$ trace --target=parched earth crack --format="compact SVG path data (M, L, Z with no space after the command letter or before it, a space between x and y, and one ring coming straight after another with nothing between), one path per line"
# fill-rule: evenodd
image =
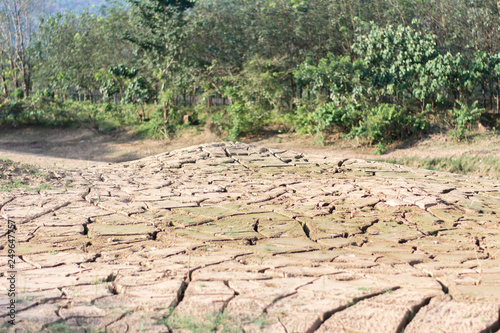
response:
M90 325L82 329L133 331L154 329L158 323L151 310L170 306L170 312L161 311L168 325L188 313L191 323L216 322L223 331L229 319L249 331L268 325L267 330L316 332L343 325L332 321L342 319L346 329L354 329L350 321L364 309L378 310L380 305L406 302L390 324L393 329L408 330L423 318L438 328L440 319L427 312L436 302L461 309L456 314L450 313L450 331L458 331L464 320L461 310L470 311L472 331L494 332L500 329L498 307L498 216L498 183L487 179L476 180L434 172L431 178L428 172L409 168L405 172L385 163L299 155L285 150L271 150L241 143L220 142L193 147L134 162L92 168L71 174L71 187L35 191L17 188L8 193L0 193L0 250L5 251L11 237L4 233L11 222L15 223L18 261L23 275L19 276L22 304L19 309L32 331L49 330L54 321L74 329L76 325ZM387 286L403 285L405 290L355 304L359 301L380 295L379 279ZM111 271L120 273L119 279L93 288L92 280L103 282ZM213 318L209 300L200 298L206 295L213 298L219 315ZM323 286L315 279L341 273ZM50 315L47 320L35 320L41 313ZM69 300L75 302L72 309L63 309ZM60 296L59 288L68 288L66 297ZM301 289L297 285L311 282L315 285ZM61 307L61 319L53 313Z
M285 189L281 191L280 191L277 193L270 195L269 195L264 198L256 200L251 200L253 201L246 203L249 205L259 203L263 203L277 198L289 192Z
M115 320L109 323L105 326L105 332L108 332L108 327L120 321L134 312L134 310L129 310L125 312L119 317ZM127 329L123 332L128 332L130 327L129 326L126 322L125 324L127 327Z
M188 287L192 281L192 275L195 271L199 269L218 265L224 263L233 261L238 258L244 256L251 255L251 253L245 253L243 254L236 255L229 259L216 262L204 265L198 266L189 270L186 275L185 279L182 282L177 292L176 298L170 306L170 313L165 319L169 317L175 310L183 300L186 291ZM224 304L224 310L227 305L228 301ZM233 296L231 299L235 298Z
M24 241L27 243L36 236L37 235L35 235L37 231L42 227L39 226L35 228L35 230L28 234L30 236Z
M357 302L375 297L385 293L394 291L400 289L400 287L393 287L380 292L374 293L359 297L354 298L348 303L344 305L324 313L323 314L318 321L314 323L312 327L311 327L305 332L310 333L316 332L321 326L325 322L333 315L338 312L342 311L356 304Z
M53 213L58 210L67 206L71 204L71 202L69 201L67 201L62 204L58 205L53 208L47 210L37 214L35 214L24 219L20 222L20 224L24 224L34 220L48 214Z
M311 239L310 234L311 231L306 222L301 222L297 220L296 220L301 226L303 231L307 238Z
M363 226L359 228L361 232L361 234L366 234L367 230L371 227L375 225L375 224L379 222L379 219L376 219L374 220L368 225Z
M428 305L433 297L429 297L427 298L426 298L420 303L414 306L409 310L400 324L397 329L396 332L403 332L410 323L415 317L420 310L422 308Z
M305 250L287 251L277 253L273 253L272 256L277 256L289 254L294 254L307 253L311 252L320 251L317 249L303 249Z
M485 329L480 332L481 333L496 333L500 332L500 308L499 310L499 316L497 320L491 325Z
M317 277L308 282L294 288L294 291L280 295L275 298L263 309L262 314L267 314L268 309L277 302L283 299L294 295L297 294L299 289L311 284L320 279L322 277Z
M5 201L4 200L1 204L0 202L0 211L1 213L3 209L5 205L6 205L11 202L15 200L17 198L14 196L10 198Z
M91 193L92 189L93 188L89 187L88 188L84 194L82 194L82 199L90 203L90 200L88 198L89 194Z
M42 267L41 265L37 263L30 260L24 256L22 255L20 255L19 258L25 262L29 264L38 269L41 269ZM64 265L64 263L62 263L56 266Z
M449 289L443 282L438 279L433 279L441 286L443 293L448 294L449 294Z
M88 225L94 223L94 221L92 221L89 217L87 220L87 223L85 223L82 225L84 230L82 231L82 235L90 237L90 231Z

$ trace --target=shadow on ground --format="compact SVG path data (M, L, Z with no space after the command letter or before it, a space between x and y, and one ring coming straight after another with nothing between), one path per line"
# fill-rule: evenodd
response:
M117 130L110 133L96 133L88 129L76 128L59 129L38 127L10 128L0 127L0 151L25 154L29 154L47 157L91 161L115 163L139 159L154 154L165 151L165 145L151 140L141 140L128 130Z

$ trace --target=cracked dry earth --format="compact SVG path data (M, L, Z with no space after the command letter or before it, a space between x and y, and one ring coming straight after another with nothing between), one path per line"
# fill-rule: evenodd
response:
M7 322L6 276L1 277L0 324L6 331L89 332L224 332L498 332L499 326L500 292L500 213L500 183L494 181L362 160L309 156L290 151L266 149L244 144L215 143L187 148L135 161L76 171L52 172L48 188L32 191L22 188L0 193L1 272L7 272L5 232L8 218L17 224L17 324L12 328Z

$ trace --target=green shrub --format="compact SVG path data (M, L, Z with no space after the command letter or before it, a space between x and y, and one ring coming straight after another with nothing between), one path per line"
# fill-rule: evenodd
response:
M423 116L419 117L412 114L406 109L393 104L381 104L371 108L369 112L362 118L357 126L353 127L348 137L364 137L373 142L385 143L389 143L395 140L405 138L413 133L417 130L422 131L426 128L427 124Z
M484 109L477 108L478 101L476 101L470 106L457 100L457 104L459 104L460 108L453 108L451 112L454 118L451 122L455 125L455 129L451 133L452 137L457 140L463 139L465 136L466 129L468 125L472 125L477 123L481 117L481 112L484 112Z
M315 122L317 123L316 130L317 132L324 131L333 126L341 129L345 133L351 132L354 127L357 126L363 117L363 112L359 106L349 102L346 106L336 106L335 103L327 103L319 106L315 111Z
M10 96L15 100L19 101L23 99L24 97L24 92L22 88L17 88L12 92L11 92Z
M228 113L230 117L232 125L230 127L228 134L228 139L232 141L236 141L242 132L246 124L245 121L245 117L248 112L242 102L237 102L227 107Z
M291 121L296 131L301 134L307 134L315 132L316 123L315 121L316 115L313 108L311 111L311 108L307 104L303 103L299 103L294 113L293 113Z
M136 134L143 138L163 139L175 136L179 130L186 126L183 122L183 117L186 113L186 110L170 107L167 113L167 119L164 118L164 106L157 106L150 114L149 121L141 122L136 131Z
M424 113L418 116L414 115L404 108L394 104L380 104L370 108L368 105L359 105L352 103L348 103L344 106L338 106L332 102L318 106L312 115L307 118L308 121L315 123L315 132L321 134L327 131L335 128L339 129L344 133L346 138L352 138L359 137L368 139L371 143L376 142L380 143L375 153L381 154L385 152L385 145L399 139L403 139L416 132L425 130L428 126Z
M23 125L62 127L81 125L91 126L100 131L106 132L125 125L132 125L138 122L139 118L137 117L139 108L144 109L144 106L132 105L118 105L110 103L98 104L93 104L89 102L80 102L68 101L62 102L54 99L53 94L49 91L39 91L33 95L31 99L16 102L6 101L0 105L0 124L9 124L14 126Z

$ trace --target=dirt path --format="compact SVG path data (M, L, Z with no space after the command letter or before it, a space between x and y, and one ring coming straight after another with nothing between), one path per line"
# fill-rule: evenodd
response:
M500 188L497 182L342 157L328 157L246 145L217 143L190 147L130 162L70 171L26 171L22 177L31 179L30 188L23 187L0 193L0 265L2 273L15 269L16 289L16 327L9 326L7 312L0 313L0 326L15 331L198 332L221 331L250 332L435 332L437 327L446 332L495 332L499 329L500 247ZM15 238L16 263L8 263L8 229ZM19 171L19 167L4 162L6 173ZM0 292L5 295L9 287L4 276ZM3 312L11 301L4 297L0 301Z
M0 157L8 158L19 162L48 167L56 167L73 169L134 160L198 144L223 141L214 134L207 132L196 134L189 132L175 139L169 141L161 140L142 140L135 137L132 133L125 131L119 131L108 134L97 134L87 129L56 129L36 128L14 129L0 128ZM445 135L436 135L419 142L409 143L399 147L392 147L388 153L382 156L373 155L374 147L366 147L356 146L350 141L339 141L333 145L323 146L317 145L313 136L299 136L291 134L281 134L269 138L248 140L244 142L272 148L289 149L311 154L335 157L358 158L374 160L378 159L399 158L404 156L429 157L447 157L468 154L474 156L479 155L500 156L500 137L484 139L466 143L449 141Z

